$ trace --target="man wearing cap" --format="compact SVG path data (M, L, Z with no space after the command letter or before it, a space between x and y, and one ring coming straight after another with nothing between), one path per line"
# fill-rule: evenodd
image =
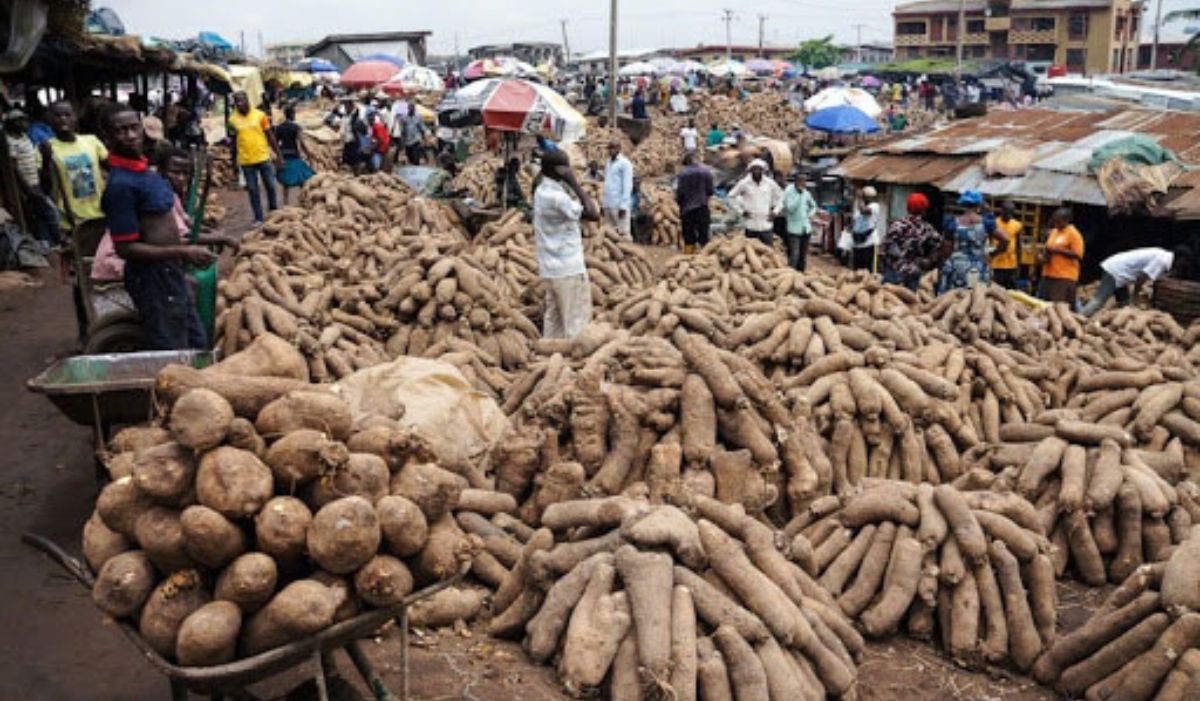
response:
M877 192L873 186L866 186L861 191L862 201L854 220L852 232L852 256L851 267L855 270L864 269L873 270L875 266L875 251L883 237L885 222L881 206L877 200Z
M50 247L57 246L59 242L58 214L53 203L42 190L39 180L38 153L32 141L27 134L28 119L22 110L12 110L5 115L4 130L9 155L16 168L18 184L30 208L29 224L35 237Z
M884 270L883 277L884 282L903 285L911 290L916 290L923 275L937 267L937 259L942 240L941 234L923 218L929 207L928 197L921 193L913 193L908 198L906 204L907 215L891 223L887 230L883 245Z
M622 154L620 140L612 139L608 146L609 160L605 165L601 207L603 211L606 222L617 230L621 237L627 240L632 240L631 231L631 214L634 174L632 162Z
M747 237L754 238L769 246L773 243L773 218L779 213L782 202L782 191L772 178L764 177L767 167L763 160L755 159L749 164L748 173L728 194L729 202L737 213L745 219L745 233Z

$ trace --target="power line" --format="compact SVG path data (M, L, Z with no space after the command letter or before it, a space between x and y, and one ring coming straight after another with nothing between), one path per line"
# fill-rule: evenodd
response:
M723 20L726 26L726 62L731 61L731 48L732 44L731 33L731 24L735 15L731 9L723 9Z

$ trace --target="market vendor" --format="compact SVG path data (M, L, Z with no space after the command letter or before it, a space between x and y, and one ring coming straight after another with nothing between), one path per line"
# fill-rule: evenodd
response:
M101 123L109 149L110 176L101 204L116 251L125 261L125 288L139 311L146 347L152 350L204 349L208 344L188 287L185 265L207 268L215 257L206 247L181 244L178 226L173 214L176 197L171 185L164 177L150 170L143 152L144 132L139 114L128 106L116 105L103 115Z
M1110 298L1115 296L1119 306L1127 305L1131 296L1128 288L1132 285L1134 296L1143 284L1155 281L1169 273L1178 278L1182 268L1190 258L1190 249L1181 247L1172 252L1158 247L1148 247L1130 250L1110 256L1101 262L1102 275L1099 287L1080 313L1085 316L1090 317L1100 310Z
M599 221L600 215L595 203L578 183L566 154L560 150L545 154L541 163L541 177L533 197L533 224L539 273L546 286L543 334L545 338L574 338L590 323L592 314L591 290L585 264L580 220Z
M1050 228L1042 257L1042 279L1040 289L1040 298L1052 302L1063 302L1074 306L1076 302L1076 291L1084 249L1083 237L1077 228L1073 226L1071 209L1061 208L1054 212L1050 221Z
M1016 284L1018 261L1017 251L1019 235L1023 227L1022 223L1015 215L1015 205L1010 199L1002 203L1000 215L996 220L996 246L991 257L992 279L998 284L1007 289L1014 289Z
M885 283L900 284L915 292L923 275L937 268L938 256L942 242L942 235L924 218L930 206L928 198L923 193L912 193L906 200L907 215L892 222L887 229L882 250L884 265L883 279Z
M736 212L745 219L745 235L750 238L754 238L769 246L773 244L773 218L778 214L782 201L782 191L773 179L766 176L767 166L763 160L755 159L749 164L748 173L728 194L728 200Z
M951 246L951 251L940 272L937 289L939 294L952 290L968 288L978 285L987 286L990 282L990 271L987 259L987 247L989 239L996 236L995 219L982 213L983 197L978 191L968 190L959 195L958 205L963 208L963 213L955 217L948 217L945 223L945 241Z

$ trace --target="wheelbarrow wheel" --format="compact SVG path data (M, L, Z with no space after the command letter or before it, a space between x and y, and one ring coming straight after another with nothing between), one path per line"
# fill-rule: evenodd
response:
M102 327L89 334L84 350L85 354L125 353L138 351L142 349L142 332L140 326L136 322L128 321L123 321Z

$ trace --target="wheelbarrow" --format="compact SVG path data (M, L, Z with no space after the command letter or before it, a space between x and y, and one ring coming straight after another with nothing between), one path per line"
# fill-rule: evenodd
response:
M215 353L211 351L149 351L145 352L76 356L60 360L26 383L30 391L45 395L60 411L75 423L93 428L94 449L98 458L97 477L106 479L107 471L99 462L113 426L144 422L153 418L155 407L154 387L158 371L170 364L182 364L201 369L215 362Z
M204 667L182 667L170 662L157 653L127 620L117 620L120 630L148 662L169 680L171 701L187 701L189 691L205 695L212 701L261 701L245 688L288 670L310 663L319 701L329 701L328 678L335 667L332 655L339 649L344 650L376 701L407 701L409 692L408 637L408 607L460 581L470 568L467 561L453 578L436 583L411 594L395 606L367 611L309 636L255 655L224 664ZM393 695L373 667L358 641L373 634L381 626L395 618L401 633L400 663L401 669L400 696ZM42 552L64 569L91 592L95 578L86 566L49 539L27 532L22 534L22 542Z

